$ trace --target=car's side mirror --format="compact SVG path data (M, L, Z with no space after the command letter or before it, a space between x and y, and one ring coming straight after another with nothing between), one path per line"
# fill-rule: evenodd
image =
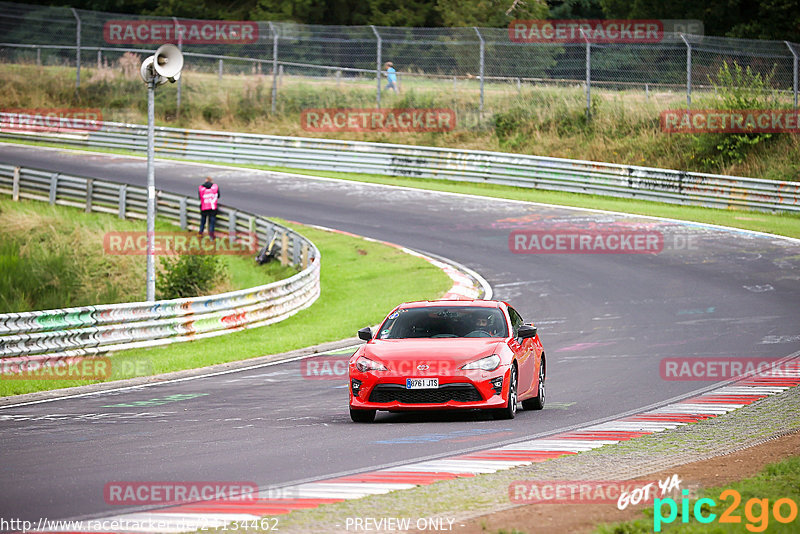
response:
M531 338L536 336L538 331L536 327L531 325L521 325L518 329L518 337L522 339Z
M367 341L371 340L373 336L372 332L370 327L365 327L359 330L358 331L358 335L359 339Z

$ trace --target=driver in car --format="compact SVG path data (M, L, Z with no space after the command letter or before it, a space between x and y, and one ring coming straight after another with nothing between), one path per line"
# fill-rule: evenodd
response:
M491 322L492 317L488 317L483 315L478 315L476 319L474 324L473 331L481 331L493 336L497 336L497 330L492 321Z

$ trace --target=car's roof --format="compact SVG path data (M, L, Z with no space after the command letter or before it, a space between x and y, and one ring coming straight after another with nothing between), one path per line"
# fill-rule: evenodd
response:
M397 307L400 308L418 308L435 306L440 307L444 306L449 307L475 307L500 308L502 303L501 301L491 300L438 300L436 301L420 301L403 303Z

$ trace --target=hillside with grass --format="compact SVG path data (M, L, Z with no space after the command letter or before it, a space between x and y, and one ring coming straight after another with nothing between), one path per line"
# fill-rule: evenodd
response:
M13 202L7 197L0 197L0 277L0 313L17 312L78 306L141 301L145 300L146 255L109 254L104 249L104 236L110 232L146 232L145 221L121 220L112 215L95 213L86 215L81 209L58 206L36 201ZM212 294L262 285L291 276L296 272L294 268L281 266L277 261L258 267L251 256L187 256L176 258L162 257L156 260L160 281L181 278L179 270L171 277L169 261L200 261L185 278L197 280L200 270L212 266L208 284L190 288L195 295ZM178 229L169 223L157 220L156 232L174 232ZM173 295L160 283L156 295L162 299L193 295Z
M800 141L795 134L669 134L661 132L660 112L685 107L685 95L679 90L633 88L628 90L592 88L592 120L587 120L583 87L488 82L485 89L484 113L479 113L479 83L476 78L436 81L400 75L400 93L383 92L382 106L397 108L447 108L455 111L458 126L450 132L406 133L312 133L302 129L300 115L307 108L375 108L375 79L335 76L315 78L280 76L276 114L271 113L272 76L264 74L216 74L194 71L189 63L183 73L181 113L177 113L175 85L164 86L156 92L156 123L163 126L295 136L316 137L488 150L784 180L800 180ZM76 94L74 70L68 67L0 64L0 108L84 107L101 109L104 120L146 124L146 90L138 74L138 57L129 54L102 68L84 68L80 88ZM735 65L717 75L715 91L693 93L693 109L741 109L792 108L789 95L771 92L769 81L746 72L737 72ZM732 89L734 84L744 84L744 89Z

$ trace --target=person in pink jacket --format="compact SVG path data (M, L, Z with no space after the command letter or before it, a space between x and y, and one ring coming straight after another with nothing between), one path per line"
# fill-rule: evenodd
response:
M206 223L208 219L208 229L210 238L215 240L215 228L219 195L219 186L213 182L211 176L207 176L205 182L199 186L199 193L201 216L201 220L199 230L199 235L202 236Z

